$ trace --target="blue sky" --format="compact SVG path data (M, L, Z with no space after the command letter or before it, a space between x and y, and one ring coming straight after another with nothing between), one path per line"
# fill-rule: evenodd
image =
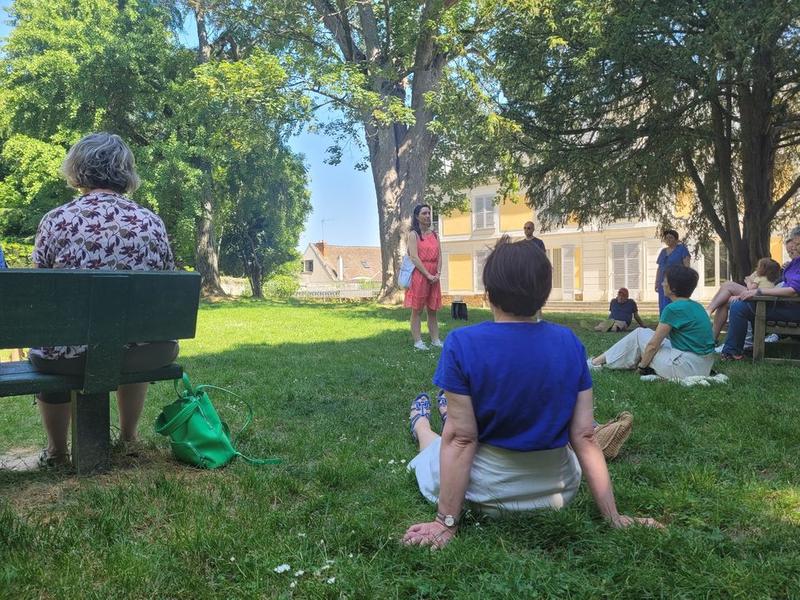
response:
M378 220L375 193L370 172L356 171L355 164L362 158L357 148L345 148L341 163L335 167L324 163L325 151L332 141L324 136L306 132L291 140L290 144L293 149L304 156L309 175L312 205L313 209L307 220L305 229L299 240L298 249L303 252L308 243L323 239L323 226L325 240L331 244L379 246ZM4 8L10 4L4 1L0 10L0 37L6 37L10 31ZM196 38L192 25L186 33L188 38Z

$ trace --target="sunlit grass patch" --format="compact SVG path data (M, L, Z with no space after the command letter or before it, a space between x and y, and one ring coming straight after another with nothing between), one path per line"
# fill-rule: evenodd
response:
M407 428L408 403L419 391L429 390L439 351L418 352L411 349L406 310L372 305L328 305L245 300L201 307L197 339L182 342L182 361L193 382L224 386L255 405L255 423L238 444L250 456L281 456L282 465L255 468L240 461L213 473L178 465L151 426L161 407L175 396L170 383L153 385L142 424L147 450L137 463L117 463L113 472L80 480L69 475L0 473L0 597L210 597L385 598L432 597L472 598L661 597L792 597L800 587L798 436L800 413L796 394L800 381L796 368L771 365L721 364L718 368L730 375L729 385L687 389L671 383L642 383L633 373L595 372L596 417L602 421L625 409L635 414L634 433L611 469L621 510L656 517L668 523L667 531L636 530L612 531L601 521L585 488L568 509L492 520L471 513L454 544L438 554L397 543L408 523L433 516L404 465L415 453ZM0 450L40 447L44 436L29 397L1 400ZM588 330L593 315L546 315L573 328L594 355L620 337ZM246 409L240 399L211 389L212 400L234 431L244 422ZM488 311L470 310L471 322L489 318ZM444 319L444 333L465 324Z

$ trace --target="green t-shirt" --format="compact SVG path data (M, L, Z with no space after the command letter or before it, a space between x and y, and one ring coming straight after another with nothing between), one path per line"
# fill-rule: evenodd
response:
M714 352L714 343L713 334L709 317L702 305L692 300L673 301L661 311L660 322L672 326L669 336L672 346L678 350L690 352L700 355L706 355Z

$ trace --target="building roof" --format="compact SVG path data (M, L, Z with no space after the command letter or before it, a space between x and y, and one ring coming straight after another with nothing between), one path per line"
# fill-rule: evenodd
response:
M310 246L333 279L339 280L339 260L341 256L343 268L343 281L364 280L381 281L382 270L381 251L380 247L358 246L342 246L329 244L324 242L311 243Z

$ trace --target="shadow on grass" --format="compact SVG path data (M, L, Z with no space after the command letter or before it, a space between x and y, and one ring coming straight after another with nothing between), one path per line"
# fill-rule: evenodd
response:
M84 480L63 474L0 473L0 521L21 529L13 550L18 563L39 558L38 550L53 542L57 551L44 554L47 567L70 548L107 573L108 539L137 548L144 581L157 576L153 566L173 555L192 559L172 567L189 578L199 564L195 580L173 582L165 595L213 580L237 559L252 581L276 582L272 569L295 547L291 565L312 554L318 566L331 556L342 566L355 553L349 578L369 587L360 597L389 597L400 588L412 596L420 579L436 583L439 570L460 574L447 584L459 598L496 588L498 597L565 597L564 585L593 587L600 572L610 596L691 595L699 590L722 596L758 591L779 597L791 587L782 581L796 578L798 485L794 453L799 410L785 390L798 388L797 374L735 368L736 388L685 389L669 384L642 384L634 374L602 372L594 377L598 409L605 417L627 408L635 414L634 434L619 460L610 465L621 510L667 520L668 532L610 532L599 519L585 486L572 506L560 512L510 516L494 522L470 517L451 554L401 548L396 542L408 524L433 517L434 508L421 497L403 464L416 453L407 429L409 401L420 391L433 389L431 378L440 353L413 351L404 328L343 342L240 344L226 351L188 356L182 361L193 382L223 386L254 404L256 421L238 444L243 452L256 457L279 456L285 463L274 467L251 467L239 461L220 471L206 473L171 461L164 440L146 432L154 453L149 461ZM212 401L234 431L243 423L246 409L239 399L211 389ZM173 399L168 384L155 388L142 423L152 423L161 406ZM233 573L222 583L232 596L245 595L247 578ZM581 338L606 349L618 336L591 333ZM512 594L519 581L534 581L539 588ZM400 310L366 306L389 319ZM569 316L567 325L578 328L585 315ZM171 519L181 522L180 536L168 529ZM119 591L125 582L112 577L111 591ZM145 596L148 589L136 586L131 594ZM33 573L29 585L40 584L40 576ZM414 582L398 583L407 571ZM249 553L257 557L252 565L245 562ZM185 538L193 541L191 552L183 544ZM15 513L3 518L3 505ZM552 594L536 593L554 585Z

